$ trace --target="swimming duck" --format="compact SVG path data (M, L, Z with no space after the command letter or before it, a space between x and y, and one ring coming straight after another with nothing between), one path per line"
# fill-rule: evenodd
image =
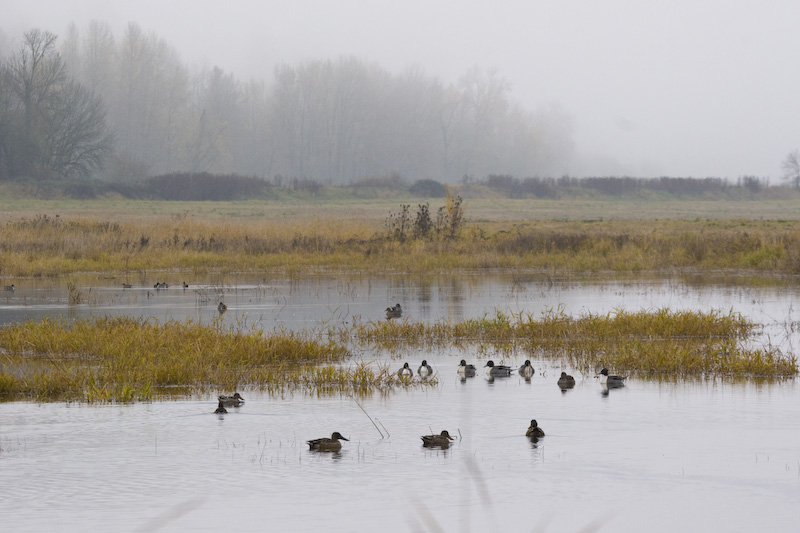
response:
M13 291L15 290L15 286L13 283L12 285L8 285L4 286L4 291Z
M402 316L402 308L398 302L394 307L390 307L386 308L386 317L389 321L394 318L398 318Z
M227 411L224 406L222 400L220 400L217 409L215 410L215 414L220 414L227 413Z
M184 281L182 284L183 289L189 288L189 285Z
M533 438L540 438L545 436L544 432L538 425L537 421L534 418L531 422L529 427L526 432L526 437Z
M506 377L510 376L512 371L511 367L504 365L495 365L491 359L484 365L486 376L490 378L499 377Z
M471 364L467 364L465 360L462 359L458 368L457 371L458 374L463 377L474 377L476 374L476 367Z
M452 440L454 440L449 434L448 430L444 430L438 435L430 435L422 436L423 446L428 447L438 447L447 448Z
M575 380L573 376L566 374L566 372L561 372L561 375L557 381L558 385L562 390L570 388L573 388L575 384Z
M123 282L122 287L127 289L132 288L132 284L128 283L124 283Z
M397 375L400 380L405 379L412 378L413 376L413 372L409 366L410 365L406 362L400 370L398 370Z
M531 365L530 360L526 360L522 366L521 365L518 371L520 376L521 376L527 380L531 380L530 379L534 373L534 369Z
M320 438L307 441L310 448L310 450L319 451L327 451L338 452L342 446L340 440L350 441L346 438L345 438L338 432L334 432L330 438Z
M599 376L601 385L605 385L609 388L618 388L624 386L624 381L626 377L615 375L609 375L609 372L607 368L603 368L600 372Z
M222 314L227 310L227 305L220 301L217 308L219 313Z
M238 407L245 402L244 398L237 391L233 396L220 396L218 397L220 404L229 407Z
M428 364L426 360L423 360L420 366L417 371L421 379L425 380L429 378L433 375L433 371L432 367Z

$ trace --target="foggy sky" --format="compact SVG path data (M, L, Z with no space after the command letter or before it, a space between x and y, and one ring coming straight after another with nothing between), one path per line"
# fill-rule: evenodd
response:
M800 3L796 0L561 0L514 0L488 3L469 0L408 0L388 2L376 0L274 0L263 1L153 0L123 1L93 0L0 0L0 28L5 34L5 44L17 45L22 32L35 26L63 36L70 20L83 29L92 18L108 22L119 39L126 24L132 21L166 39L189 65L219 66L241 78L257 77L271 81L275 64L352 55L376 63L395 74L411 66L421 66L426 73L452 83L472 66L495 67L512 85L512 98L531 110L555 104L572 116L578 158L567 171L574 176L610 175L737 178L746 175L771 178L773 184L780 182L780 164L789 152L800 147Z

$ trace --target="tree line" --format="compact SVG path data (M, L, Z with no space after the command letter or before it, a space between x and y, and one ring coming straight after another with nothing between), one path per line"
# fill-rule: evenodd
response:
M446 83L414 67L395 75L375 64L351 57L278 65L270 83L255 79L244 81L218 67L191 70L165 40L131 22L118 37L105 22L93 21L82 29L72 24L57 47L57 35L37 29L27 32L20 47L3 59L0 71L0 178L63 178L93 176L121 182L172 172L202 172L318 182L328 185L345 184L365 178L397 174L412 180L426 178L447 182L494 173L526 175L557 175L563 171L573 152L570 118L556 107L529 112L511 99L509 83L495 71L473 67L454 83Z

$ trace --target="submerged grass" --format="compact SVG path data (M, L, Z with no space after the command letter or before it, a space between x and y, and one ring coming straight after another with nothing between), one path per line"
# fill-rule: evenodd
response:
M620 371L635 371L681 375L714 374L741 376L795 376L798 371L796 356L783 354L775 347L759 348L748 347L746 342L756 327L739 314L718 312L676 311L662 309L654 311L627 312L622 310L603 315L589 314L578 317L568 316L560 310L550 310L537 319L528 314L510 315L499 313L494 316L453 323L442 321L431 324L406 321L371 322L354 326L353 335L361 342L392 352L410 347L477 346L482 351L486 345L503 352L519 350L541 357L560 359L585 372L596 372L603 367L610 367Z
M267 335L260 331L244 332L186 322L170 321L162 324L157 321L122 317L82 320L70 323L60 320L29 321L0 328L0 397L7 399L35 398L39 400L122 401L148 400L170 388L180 387L182 391L229 390L247 387L278 391L301 389L315 391L360 393L394 386L392 377L386 369L363 363L353 368L333 366L349 357L348 349L330 342L324 343L291 333Z

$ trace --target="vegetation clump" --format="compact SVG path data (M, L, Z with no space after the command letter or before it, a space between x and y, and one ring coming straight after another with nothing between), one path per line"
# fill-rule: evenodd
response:
M541 357L562 360L587 373L593 373L604 367L612 367L624 371L636 371L682 375L712 374L772 376L794 376L798 373L797 357L784 355L774 348L753 348L746 343L756 326L736 313L662 310L634 312L618 311L604 315L590 314L573 318L560 311L548 311L538 320L528 314L510 315L499 313L494 316L453 323L441 321L432 324L406 321L372 322L355 326L354 334L361 342L391 351L411 347L444 347L454 345L461 348L489 346L507 353L519 350Z
M370 376L371 369L362 368L333 370L331 365L345 360L350 354L343 346L303 338L295 334L264 335L262 331L231 331L190 322L146 320L122 317L68 322L61 320L28 321L0 328L0 398L9 399L33 398L44 400L127 401L150 399L173 388L188 392L210 389L233 390L244 387L278 390L325 387L348 392L383 381L386 373L379 371Z

